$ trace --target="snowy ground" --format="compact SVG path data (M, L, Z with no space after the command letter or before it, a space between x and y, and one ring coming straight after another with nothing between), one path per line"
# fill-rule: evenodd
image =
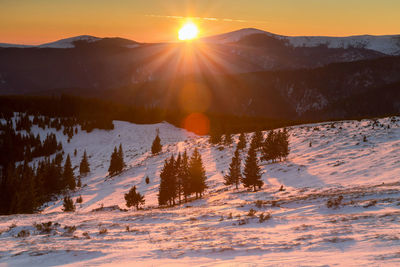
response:
M400 120L380 119L374 126L372 120L352 121L296 126L290 129L291 153L287 161L273 164L262 163L264 187L261 191L254 193L241 188L237 191L223 185L223 172L227 171L235 146L220 150L209 145L205 137L199 137L165 123L154 125L138 125L116 121L114 131L95 130L91 133L79 132L70 142L58 131L57 138L62 139L65 152L70 154L74 166L78 165L84 149L88 152L92 173L81 182L86 186L70 195L75 199L81 195L84 200L75 213L61 213L61 201L49 202L40 214L0 216L0 265L44 266L55 265L133 265L137 266L184 265L272 266L289 265L318 266L332 265L361 266L400 265ZM157 208L159 173L165 159L172 154L187 149L190 153L195 146L199 147L206 167L209 189L203 199L172 208L164 209ZM117 205L122 209L126 209L124 195L134 184L146 199L146 209L139 211L102 210L94 212L96 208ZM121 175L112 178L106 177L111 151L121 142L123 146L128 167ZM163 154L151 157L149 150L158 127L163 145ZM334 209L326 207L327 200L336 198L343 195L342 205ZM49 232L39 230L33 225L52 221ZM260 223L260 213L272 215L270 219ZM23 229L30 234L25 237L17 236ZM34 127L33 132L44 135L44 131ZM253 216L248 216L250 209L257 211ZM76 230L68 231L67 226L75 226ZM150 185L144 183L147 175L150 179ZM75 158L72 153L76 147L78 153ZM99 234L102 229L107 229L107 233ZM278 191L282 184L286 191ZM367 142L362 141L365 134Z

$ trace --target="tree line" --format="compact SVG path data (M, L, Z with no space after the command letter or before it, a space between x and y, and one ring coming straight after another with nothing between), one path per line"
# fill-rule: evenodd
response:
M55 195L68 192L68 190L74 190L78 187L81 187L81 178L90 173L90 167L85 150L80 165L80 176L75 177L69 154L64 161L63 153L57 153L53 159L47 157L31 167L28 160L24 160L22 164L18 165L11 163L6 172L2 177L0 187L0 214L31 213L35 212L45 203L51 200Z

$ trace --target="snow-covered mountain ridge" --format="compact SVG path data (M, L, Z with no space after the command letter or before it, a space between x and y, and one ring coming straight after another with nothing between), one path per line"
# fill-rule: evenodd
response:
M200 41L223 44L234 43L239 41L244 37L256 34L260 34L279 39L288 41L289 44L294 47L317 47L325 44L328 48L342 48L346 49L351 47L368 49L389 55L400 55L400 35L383 35L379 36L369 35L364 35L340 37L318 36L287 36L276 34L253 28L247 28L218 35L201 38ZM31 47L44 48L74 48L74 42L79 41L94 42L105 39L88 35L79 36L67 38L56 41L35 46L36 45L24 45L0 43L0 47L12 47L27 48Z
M71 193L73 200L82 195L83 203L78 205L75 213L61 213L61 200L49 203L40 214L0 216L0 240L5 245L0 248L0 264L40 266L38 265L125 265L129 264L150 265L238 265L273 266L277 264L290 265L342 264L347 266L366 265L398 265L399 261L400 236L398 232L400 209L400 117L372 120L330 122L290 127L290 154L288 160L280 163L262 163L264 188L256 193L248 192L241 187L238 191L223 185L223 176L227 171L238 137L234 136L234 144L228 147L211 146L205 137L200 137L165 123L153 125L137 125L125 122L115 121L115 129L111 131L94 130L90 133L80 131L68 142L62 131L56 132L58 140L62 141L65 153L70 154L73 166L77 166L85 149L88 154L92 172L88 177L82 179L83 187ZM157 197L160 171L166 158L186 150L191 153L195 147L199 148L206 169L207 181L209 188L204 198L171 208L157 209ZM122 209L126 209L124 195L134 184L146 198L145 210L124 212L117 210L91 211L102 206L107 207L118 205ZM106 175L112 148L122 143L127 167L123 173L111 178ZM159 156L152 156L148 150L158 127L164 150ZM46 234L33 225L52 221L50 232ZM343 201L337 208L327 208L328 199L338 199L342 195ZM34 126L31 131L42 135L55 129L42 130ZM261 214L271 214L271 218L264 221L259 220ZM29 236L16 237L22 231L29 232ZM150 184L144 183L147 175L150 179ZM242 160L247 155L245 150L241 154ZM76 148L78 156L72 156ZM256 212L251 216L250 209Z
M283 40L287 40L290 45L294 47L317 47L325 44L328 48L342 48L346 49L352 47L369 49L389 55L400 55L400 35L383 35L381 36L365 35L342 37L314 36L284 36L256 29L250 28L248 29L244 29L224 34L204 38L205 42L222 43L220 44L234 43L239 41L244 37L256 34L261 34Z

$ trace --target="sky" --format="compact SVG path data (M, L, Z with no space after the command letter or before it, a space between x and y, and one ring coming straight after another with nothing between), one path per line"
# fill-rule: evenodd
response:
M86 34L101 37L122 37L141 42L165 42L176 41L178 37L178 31L185 21L189 18L198 25L200 32L200 37L227 32L243 28L256 28L279 34L292 36L303 35L342 36L369 34L373 35L400 34L400 0L394 0L212 0L64 0L0 0L0 43L39 44L53 41L63 38Z

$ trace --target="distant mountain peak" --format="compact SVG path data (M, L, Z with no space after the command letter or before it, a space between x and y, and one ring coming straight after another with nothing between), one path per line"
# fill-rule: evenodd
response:
M88 35L79 35L81 36L77 36L63 39L57 41L44 44L37 46L40 48L73 48L75 47L74 43L77 41L80 41L93 42L101 40L101 38Z

